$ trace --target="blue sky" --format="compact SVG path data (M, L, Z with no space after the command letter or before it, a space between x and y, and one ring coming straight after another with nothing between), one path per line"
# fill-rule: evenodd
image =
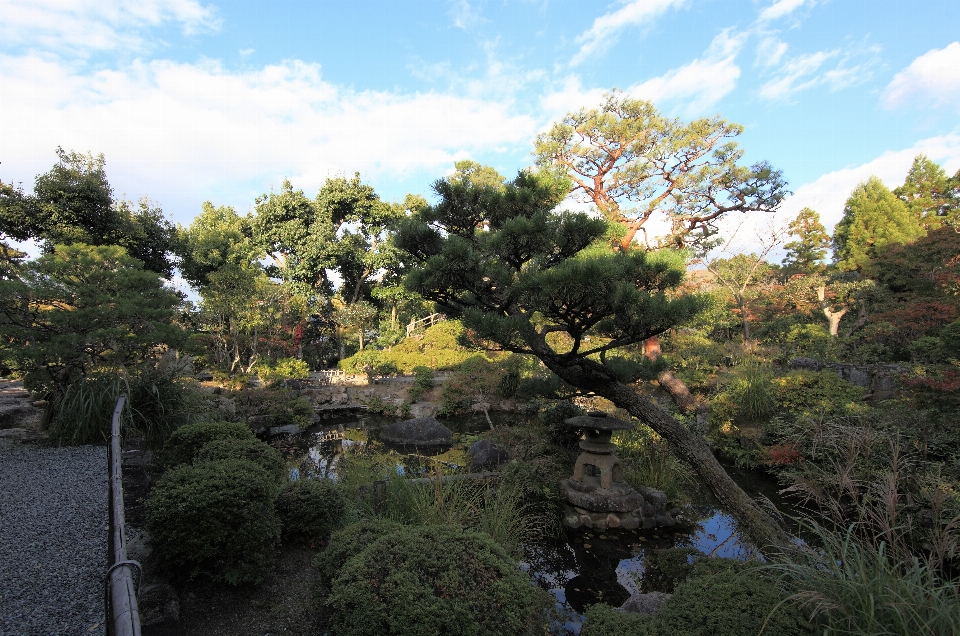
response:
M892 188L901 182L915 154L924 152L952 173L960 169L960 5L956 0L650 0L598 2L546 0L352 1L55 0L0 0L0 180L32 186L34 177L54 164L56 147L104 155L115 193L133 200L148 194L178 223L188 224L206 199L247 211L256 197L287 178L312 197L327 177L357 172L387 200L399 200L408 192L429 195L429 184L465 157L492 165L508 176L531 163L532 138L567 112L600 105L603 93L614 87L655 102L664 113L686 119L720 114L747 127L740 139L748 162L764 159L783 170L795 195L783 205L785 216L808 204L818 210L829 227L840 218L844 199L857 183L876 173Z

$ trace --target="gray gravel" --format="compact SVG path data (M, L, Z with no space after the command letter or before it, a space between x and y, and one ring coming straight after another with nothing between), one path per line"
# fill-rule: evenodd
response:
M0 636L98 635L104 633L103 587L102 582L107 556L107 497L106 448L101 446L50 448L2 443L0 447Z

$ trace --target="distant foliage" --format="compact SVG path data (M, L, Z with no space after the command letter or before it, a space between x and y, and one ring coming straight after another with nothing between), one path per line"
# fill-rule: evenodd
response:
M274 478L258 465L247 460L230 459L207 462L194 466L181 465L165 473L154 488L147 503L148 527L151 537L152 555L160 571L179 580L193 579L202 575L234 585L259 582L272 567L274 551L280 538L280 523L274 511L277 488Z
M310 372L309 365L305 361L294 358L281 358L272 364L259 366L255 368L257 373L261 380L268 383L273 383L280 382L287 379L304 379L310 377Z

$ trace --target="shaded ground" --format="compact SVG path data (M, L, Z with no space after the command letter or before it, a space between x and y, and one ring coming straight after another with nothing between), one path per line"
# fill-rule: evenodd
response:
M180 600L180 621L178 625L169 624L143 627L143 636L261 636L279 634L288 634L294 636L320 636L326 632L320 617L312 608L312 587L314 571L311 564L316 550L299 547L286 547L278 556L276 571L261 585L237 588L202 581L177 587Z

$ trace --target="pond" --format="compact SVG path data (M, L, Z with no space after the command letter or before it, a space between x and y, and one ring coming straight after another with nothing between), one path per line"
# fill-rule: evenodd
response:
M734 520L722 510L709 493L699 492L683 509L683 517L690 522L675 529L632 530L612 529L600 531L585 529L566 529L559 535L525 549L521 566L556 599L557 618L552 632L556 634L579 634L585 608L600 601L618 607L632 594L655 591L655 583L645 580L645 561L650 554L670 547L691 547L711 556L744 559L756 555L756 551L737 531ZM291 478L336 478L336 468L344 447L366 444L380 426L393 422L394 418L370 416L357 421L356 417L340 422L326 422L305 432L286 449L291 457ZM429 473L439 460L444 464L445 472L468 472L468 458L462 450L455 450L430 458L393 449L398 475L418 476ZM776 482L767 475L728 467L731 476L750 494L768 497L780 506ZM455 433L454 449L490 430L485 415L481 414L441 421ZM490 413L495 426L517 423L517 414ZM323 441L325 437L342 437L342 441Z

